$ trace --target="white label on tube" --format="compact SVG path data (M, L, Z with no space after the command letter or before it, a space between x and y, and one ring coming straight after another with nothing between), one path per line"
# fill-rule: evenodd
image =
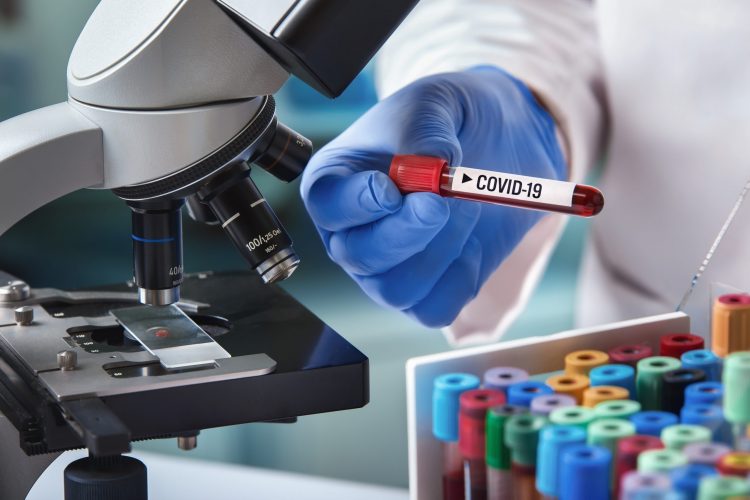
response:
M514 199L567 207L571 207L573 195L576 184L562 181L540 178L462 167L455 167L451 188L455 192L480 195L502 199Z

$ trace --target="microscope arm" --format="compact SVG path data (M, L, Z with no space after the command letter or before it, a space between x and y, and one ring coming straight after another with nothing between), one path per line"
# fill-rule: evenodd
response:
M66 103L62 103L30 112L0 123L0 202L2 206L0 213L0 236L17 222L35 210L60 197L82 188L98 186L103 182L103 162L102 133L100 128Z

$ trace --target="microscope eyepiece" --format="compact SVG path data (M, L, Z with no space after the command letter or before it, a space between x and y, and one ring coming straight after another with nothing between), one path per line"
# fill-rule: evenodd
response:
M223 229L244 257L258 273L265 283L271 283L288 278L296 269L300 261L294 250L291 239L272 209L250 177L250 168L244 163L239 163L225 169L198 192L198 196L204 204L208 205L219 221Z

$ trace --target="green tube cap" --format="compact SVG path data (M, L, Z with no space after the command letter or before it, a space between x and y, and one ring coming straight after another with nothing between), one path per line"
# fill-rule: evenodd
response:
M505 443L505 429L507 421L514 415L528 414L528 408L512 405L493 406L487 413L486 420L486 462L488 466L496 469L509 470L511 467L511 452L509 447Z
M750 423L750 389L750 352L746 351L733 353L726 357L724 363L723 379L724 391L724 413L726 420L735 424L741 424Z
M667 372L681 368L681 363L679 359L665 356L653 356L640 360L637 364L636 387L637 397L642 406L643 410L661 410L662 375Z
M674 450L681 450L687 445L693 443L709 443L712 439L712 432L708 428L698 425L679 424L665 427L662 431L660 437L666 448Z
M591 422L595 420L595 414L593 409L581 406L571 406L557 409L551 412L549 416L550 422L559 425L574 425L586 429Z
M545 417L537 415L525 414L527 415L515 415L510 417L505 424L505 444L510 448L512 462L520 465L531 466L536 466L536 459L539 435L540 430L548 421Z
M750 494L750 483L746 480L739 477L727 476L710 476L701 480L699 487L697 500L723 500L745 498Z
M688 463L687 457L679 451L667 449L658 449L654 450L648 450L643 452L638 455L637 464L637 468L639 472L668 472L675 468L680 467Z
M634 424L627 420L617 419L600 419L591 423L588 428L588 444L602 446L610 450L614 455L616 452L617 442L621 439L635 434L635 428Z
M623 419L627 420L630 416L642 410L639 402L631 400L613 400L611 401L607 401L597 404L594 408L594 412L596 419Z

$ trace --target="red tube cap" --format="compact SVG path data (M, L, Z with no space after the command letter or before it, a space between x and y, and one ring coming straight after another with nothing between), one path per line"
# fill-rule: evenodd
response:
M730 475L743 477L747 477L750 472L750 453L744 452L731 452L721 457L717 464L717 469L720 474L725 475Z
M485 427L487 411L492 407L505 404L505 395L499 391L487 389L476 389L463 392L460 397L459 426L459 448L463 456L468 459L485 459Z
M672 357L679 359L683 353L693 350L702 349L704 348L704 340L699 336L687 333L680 333L664 335L660 339L660 355Z
M440 194L440 181L443 168L447 166L447 162L442 159L433 157L413 155L394 155L390 167L389 176L403 193L418 192L431 192L436 194Z
M619 488L622 477L628 472L637 469L637 460L640 453L647 450L663 448L663 443L658 437L647 435L634 435L620 439L617 443L617 447L615 469L615 487L619 493Z
M652 348L644 344L638 344L636 345L624 345L616 347L608 351L610 359L610 363L617 364L624 364L629 365L635 368L639 360L653 356Z

